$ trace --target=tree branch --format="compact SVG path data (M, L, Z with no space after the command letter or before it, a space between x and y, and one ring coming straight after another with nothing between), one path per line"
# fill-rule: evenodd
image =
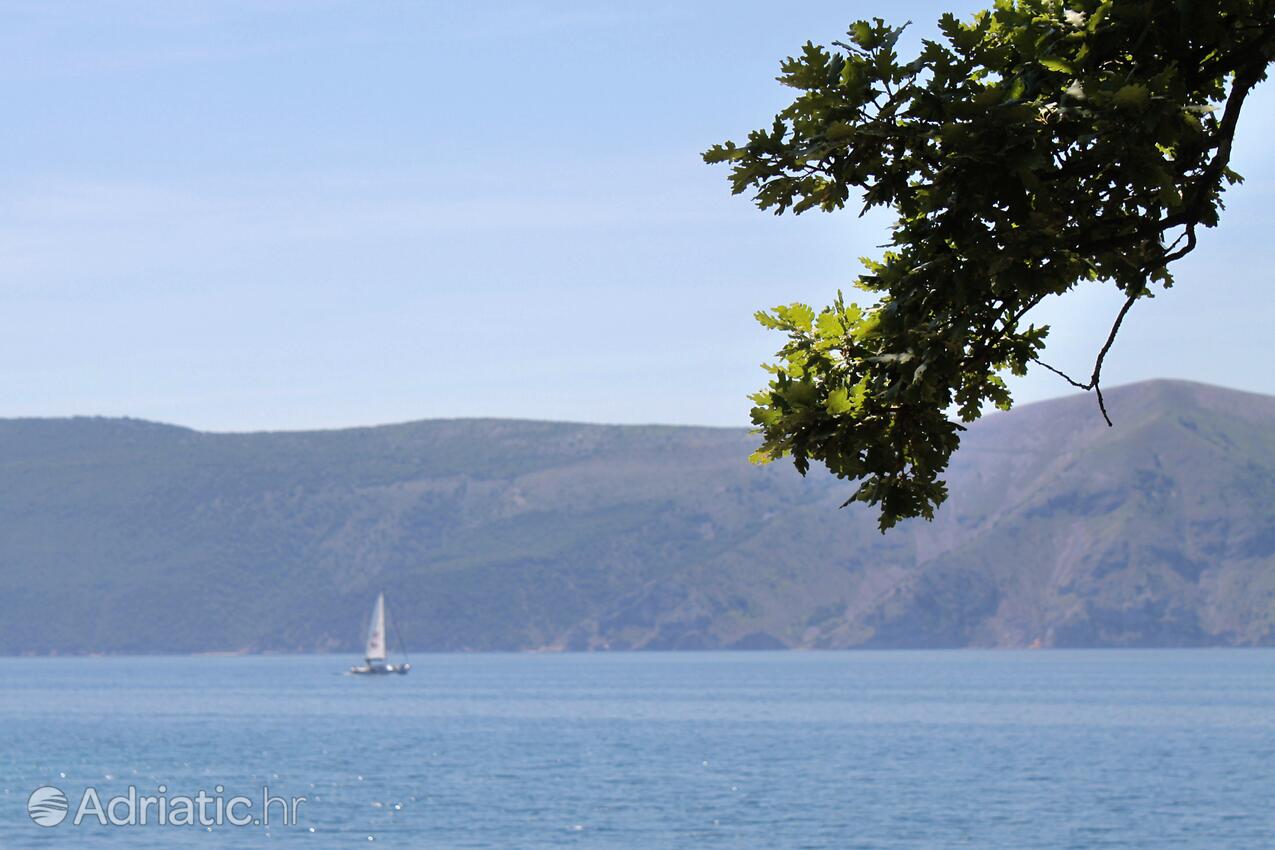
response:
M1162 250L1159 259L1142 267L1143 275L1149 274L1153 268L1164 267L1192 252L1197 244L1196 229L1210 193L1220 182L1230 161L1236 126L1245 100L1252 89L1263 77L1266 65L1262 60L1237 71L1218 128L1215 155L1203 169L1193 188L1192 196L1182 211L1118 237L1096 240L1083 247L1091 251L1106 247L1116 247L1126 241L1161 233L1174 226L1185 225L1185 231L1167 247ZM1061 377L1073 386L1086 391L1094 391L1103 417L1109 427L1114 426L1106 408L1100 384L1103 365L1126 316L1136 300L1144 294L1139 290L1129 294L1114 321L1107 338L1098 354L1089 381L1082 383L1036 357L1035 362ZM1187 244L1177 248L1184 238Z
M1129 295L1117 315L1106 339L1096 358L1093 371L1088 382L1081 383L1064 372L1046 363L1038 358L1032 358L1035 362L1061 377L1077 388L1086 391L1095 391L1100 411L1109 428L1113 423L1105 406L1105 402L1100 385L1102 369L1107 355L1112 347L1123 321L1136 300L1142 295L1141 291Z

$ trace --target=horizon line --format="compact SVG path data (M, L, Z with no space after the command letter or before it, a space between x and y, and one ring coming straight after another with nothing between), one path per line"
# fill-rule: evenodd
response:
M344 425L331 427L214 429L199 428L169 421L132 416L86 413L57 416L0 416L0 423L92 420L136 423L178 429L200 434L235 436L278 434L297 434L368 430L399 427L423 423L492 422L599 427L606 428L678 428L737 431L752 431L751 424L733 425L714 425L687 423L647 422L615 422L491 415L447 416L425 417L369 424ZM1267 398L1275 397L1264 393L1190 379L1162 377L1121 383L1104 389L1104 393L1109 394L1140 386L1156 384L1175 384L1190 385ZM1016 404L1008 412L990 408L979 419L985 419L1000 413L1010 413L1038 405L1074 399L1089 395L1089 391L1072 390L1059 395Z

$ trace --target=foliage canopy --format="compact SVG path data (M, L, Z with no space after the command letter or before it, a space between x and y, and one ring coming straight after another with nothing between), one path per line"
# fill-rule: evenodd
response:
M1173 282L1168 266L1196 246L1197 228L1217 225L1224 187L1241 179L1228 167L1234 133L1246 98L1275 58L1275 0L1002 0L965 23L949 14L939 20L943 41L925 40L917 58L902 62L895 49L903 29L878 19L853 23L846 39L826 48L809 43L782 63L779 81L799 92L794 102L744 142L718 144L703 155L708 163L729 163L733 193L752 192L758 206L776 212L832 211L860 198L864 209L889 205L897 214L887 252L869 260L854 285L874 299L864 306L837 299L821 312L797 303L758 313L761 324L787 334L767 387L753 396L752 418L765 440L754 458L763 462L790 455L803 475L816 460L837 476L859 482L850 500L879 506L882 531L903 517L930 516L947 495L942 476L963 430L947 413L954 405L963 423L976 419L987 404L1008 409L1012 400L1001 375L1023 373L1039 360L1048 329L1024 318L1041 301L1090 280L1108 282L1127 296L1088 379L1068 381L1099 396L1102 363L1130 306Z

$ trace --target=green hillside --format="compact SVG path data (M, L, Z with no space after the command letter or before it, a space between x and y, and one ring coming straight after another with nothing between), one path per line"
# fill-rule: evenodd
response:
M757 469L745 461L753 439L743 430L589 425L497 420L443 420L328 432L211 434L128 419L0 420L0 653L354 650L371 600L382 588L412 650L770 647L1275 644L1275 399L1163 380L1110 391L1115 428L1106 428L1088 396L1043 403L987 418L969 431L950 476L952 498L932 524L912 522L883 537L866 510L836 510L847 490L822 474L803 480L783 464Z

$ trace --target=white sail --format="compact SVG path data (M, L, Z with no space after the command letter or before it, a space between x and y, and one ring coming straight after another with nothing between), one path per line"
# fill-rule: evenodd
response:
M380 593L377 598L366 642L366 657L368 661L382 661L386 659L385 615L384 594Z

